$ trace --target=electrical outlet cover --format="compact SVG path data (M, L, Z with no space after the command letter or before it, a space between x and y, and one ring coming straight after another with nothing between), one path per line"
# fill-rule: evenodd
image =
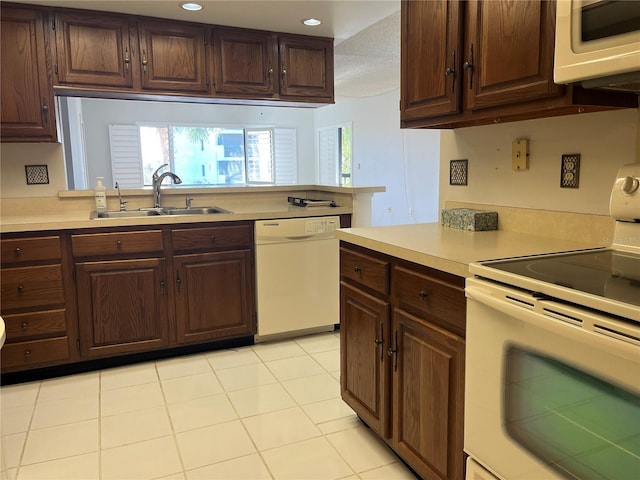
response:
M580 154L562 154L561 168L560 187L563 188L579 188Z

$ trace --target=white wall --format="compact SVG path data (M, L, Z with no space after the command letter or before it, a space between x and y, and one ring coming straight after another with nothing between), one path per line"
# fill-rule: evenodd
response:
M384 225L429 222L438 221L439 130L400 130L399 88L385 94L375 97L341 100L334 105L322 107L315 111L315 129L351 122L353 126L352 133L352 159L353 171L352 182L354 186L386 186L386 193L374 193L372 203L372 225Z
M161 122L165 121L190 124L217 124L233 126L260 125L293 128L297 128L298 162L298 184L315 183L315 157L313 148L315 135L313 127L313 109L303 108L271 107L160 102L121 100L89 99L84 98L82 102L83 117L85 125L86 148L89 166L88 173L89 184L94 185L96 176L103 176L107 185L112 185L108 128L108 124L134 124L138 122Z
M59 191L66 189L66 177L64 164L62 144L58 143L0 143L0 198L47 197L57 196ZM49 184L27 185L24 165L48 165Z
M639 112L636 108L614 111L602 112L468 128L442 132L441 143L440 188L440 203L442 208L446 200L549 210L608 215L609 198L617 170L621 165L638 161L635 154ZM579 189L560 188L561 154L581 153ZM530 138L530 158L528 171L514 172L511 168L511 142L519 138ZM469 162L468 175L468 186L449 186L449 160L466 158Z

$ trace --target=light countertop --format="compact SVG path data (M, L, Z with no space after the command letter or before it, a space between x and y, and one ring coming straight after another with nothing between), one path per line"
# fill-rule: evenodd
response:
M606 246L596 244L572 241L499 230L474 232L444 227L437 223L427 223L393 226L353 228L341 229L337 231L337 237L341 240L399 258L464 277L469 277L468 264L476 261L592 248Z
M254 204L245 208L235 208L231 214L222 213L203 215L167 215L101 219L90 219L90 212L65 212L57 214L29 215L2 215L0 222L0 233L57 230L108 227L133 226L151 226L155 225L209 222L223 222L245 220L256 220L349 214L353 212L351 207L301 207L286 205L280 207L269 205Z

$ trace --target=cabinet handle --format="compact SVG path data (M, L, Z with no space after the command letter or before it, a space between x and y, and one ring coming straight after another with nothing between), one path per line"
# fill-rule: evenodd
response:
M463 70L467 70L469 71L468 76L469 74L469 89L472 89L473 74L474 64L473 44L471 44L470 49L470 56L469 60L464 62L462 66L463 66Z
M354 271L355 273L359 273L361 272L361 268L358 266L354 266Z
M388 356L390 357L394 356L394 371L397 371L397 355L398 351L397 344L397 330L395 333L395 344L393 348L391 347L388 348Z
M147 66L148 62L145 49L144 51L143 49L142 61L143 71L145 74L147 71Z
M452 76L451 87L451 92L453 93L455 89L455 72L456 74L455 65L456 65L455 50L452 55L452 67L447 67L445 70L445 77L447 77Z
M17 257L21 255L21 249L18 247L16 247L15 250L15 256Z
M165 281L163 280L161 281L160 282L160 294L163 295L165 294Z
M211 235L210 238L211 243L215 243L216 242L216 238L215 235Z
M125 51L124 59L125 69L127 73L129 70L130 56L128 48L126 48Z
M177 288L178 292L180 292L180 289L182 281L178 272L176 280Z
M24 290L24 286L23 285L19 285L17 288L17 292L20 294L22 294Z
M22 322L21 325L22 330L26 330L28 327L28 323L26 322Z
M116 245L117 248L120 249L122 248L122 242L119 240L117 240Z
M48 111L48 107L46 103L45 104L46 100L43 96L43 104L42 108L43 118L43 122L46 124L48 124L48 118L49 116Z
M375 339L373 344L377 347L375 348L380 347L380 361L384 360L383 359L384 351L383 345L384 341L383 332L383 326L381 322L379 325L379 335L380 339Z
M425 300L428 298L428 293L424 291L420 291L418 294L419 299L424 301Z
M24 355L25 357L29 357L31 354L31 352L28 348L26 351L25 349Z

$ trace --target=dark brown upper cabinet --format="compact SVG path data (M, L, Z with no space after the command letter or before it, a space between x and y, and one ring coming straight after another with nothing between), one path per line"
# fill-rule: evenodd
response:
M277 59L278 55L275 35L268 32L247 32L235 29L215 29L213 35L215 74L215 93L229 94L274 96L278 90Z
M0 70L1 110L0 135L2 142L43 141L56 141L56 132L50 64L44 26L44 13L34 9L10 8L3 5L1 11L1 26L2 64Z
M134 53L131 46L130 33L135 32L135 26L131 26L127 18L122 16L90 13L60 13L55 14L55 34L57 50L57 83L61 85L100 86L108 87L131 88L133 84L132 62Z
M334 91L333 48L333 39L308 37L281 35L279 39L280 74L280 97L303 97L319 99L333 99Z
M156 90L167 92L206 93L210 90L207 70L207 29L203 26L164 21L145 20L138 23L139 37L139 58L141 73L141 83L142 89Z
M638 101L635 95L597 90L586 90L578 86L556 85L553 81L553 69L555 30L555 0L523 0L519 1L497 0L437 0L429 1L401 0L401 124L403 128L453 128L622 108L637 108Z

